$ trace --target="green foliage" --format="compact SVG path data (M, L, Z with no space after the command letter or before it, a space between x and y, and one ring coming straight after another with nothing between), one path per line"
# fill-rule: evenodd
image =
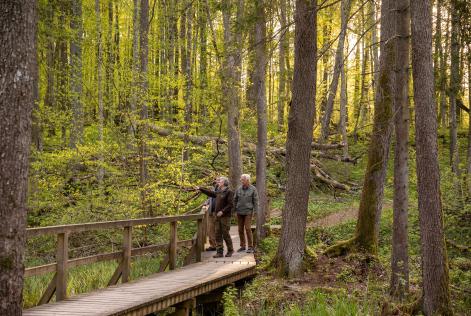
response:
M236 303L237 293L237 289L233 287L227 287L223 295L223 303L222 301L224 308L224 316L238 316L240 315Z

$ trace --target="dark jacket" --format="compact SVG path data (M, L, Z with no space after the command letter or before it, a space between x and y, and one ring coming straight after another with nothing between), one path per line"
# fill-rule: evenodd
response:
M247 215L258 211L258 193L254 185L250 185L246 188L242 187L244 186L239 186L235 192L234 197L234 204L236 213L240 215Z
M233 207L233 192L227 188L221 191L215 191L208 189L204 188L200 188L200 191L210 197L215 198L215 207L214 211L216 215L219 211L223 211L223 217L230 217L232 213Z

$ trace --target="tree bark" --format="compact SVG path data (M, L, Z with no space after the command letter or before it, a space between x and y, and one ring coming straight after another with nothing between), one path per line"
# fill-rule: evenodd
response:
M468 45L468 103L470 107L470 111L468 113L468 138L467 159L467 180L468 198L471 199L471 46L469 43Z
M257 213L257 228L256 226L257 241L261 241L266 235L265 225L266 219L266 214L268 207L267 202L267 183L266 179L267 165L266 161L267 149L267 111L266 88L266 63L267 59L266 52L266 20L265 9L266 3L262 0L258 0L255 5L256 20L255 25L255 56L254 87L256 92L257 118L257 138L256 161L256 183L259 199L259 203Z
M459 71L460 64L459 57L459 38L458 38L460 26L459 18L459 14L457 6L458 5L457 0L451 0L451 53L450 86L450 124L450 164L454 173L458 176L459 174L459 154L457 132L457 97L459 89L459 80L460 76Z
M102 40L101 15L101 9L100 0L95 0L96 29L97 35L97 57L96 74L97 78L98 110L98 138L100 145L101 151L103 148L104 134L104 114L103 99L102 76L103 55ZM100 166L98 167L97 178L99 183L101 183L103 179L104 173L104 168ZM99 158L101 162L105 161L101 152Z
M182 69L184 73L185 79L184 78L185 86L185 97L184 95L185 103L185 121L184 130L185 134L189 134L190 127L192 122L192 111L193 111L191 95L192 93L192 75L191 71L192 29L192 21L193 15L192 11L191 6L189 6L185 15L186 21L182 20L182 24L186 24L186 26L181 28L185 31L185 37L181 44L186 47L182 51ZM184 159L188 161L189 155L188 149L186 148L184 154ZM188 142L189 141L185 141L185 147L187 147Z
M139 93L140 113L140 118L141 122L139 125L139 155L140 175L141 197L142 204L146 209L148 208L147 201L146 187L148 175L147 160L147 126L146 121L148 118L148 81L147 77L148 73L148 39L149 23L148 19L149 5L149 0L140 0L139 28L140 60L139 79L140 89Z
M393 101L392 90L392 82L394 59L394 48L392 39L394 32L394 21L393 17L394 7L392 0L383 0L381 6L381 47L378 83L375 99L373 130L368 150L368 162L363 184L355 235L352 239L337 244L326 250L328 255L337 255L345 252L353 248L369 254L377 255L380 216L381 216L386 171L392 130L391 126Z
M286 170L287 174L286 195L282 221L282 230L276 258L276 263L279 273L291 277L296 277L303 274L303 260L305 244L305 233L309 195L310 179L310 155L315 112L316 78L317 63L315 62L317 54L317 9L316 0L296 0L295 27L295 53L294 74L292 86L292 103L289 110L288 129L286 148Z
M393 296L402 300L408 291L409 285L408 246L408 165L409 135L409 110L408 97L409 75L408 71L409 61L409 39L410 25L409 0L396 0L395 11L395 48L394 111L395 135L396 145L394 149L394 185L393 218L392 246L391 267L392 271L391 276L390 292Z
M416 155L416 163L419 217L421 236L423 303L423 311L425 315L452 315L451 309L449 285L448 263L443 224L443 218L440 188L440 174L438 160L437 127L436 114L433 90L434 84L432 53L432 30L431 5L430 0L411 0L411 19L412 65L415 111Z
M277 123L278 131L281 132L284 130L284 126L285 106L287 100L286 85L287 72L285 63L287 52L289 48L289 39L288 37L289 33L289 29L287 23L286 0L280 0L280 27L281 29L279 43L279 75L278 90L277 113Z
M348 158L349 156L348 144L347 125L348 112L347 105L348 100L347 99L347 77L346 75L347 71L346 64L344 63L341 70L341 76L340 80L341 80L340 103L340 120L339 129L342 136L342 143L344 144L343 151L343 158ZM344 58L342 51L342 59Z
M223 65L222 90L223 92L221 101L225 106L227 113L228 146L229 166L229 173L230 187L235 188L239 182L240 175L242 174L242 166L240 146L239 119L240 97L240 69L237 69L240 64L239 47L242 44L238 40L240 35L234 34L234 28L237 23L232 23L232 10L233 0L223 0L223 10L224 46L225 49ZM242 6L240 4L241 0L239 0L239 5L237 11L237 22L240 22Z
M72 38L70 46L70 57L71 79L71 91L72 123L70 134L69 146L74 149L77 144L81 142L83 131L83 116L82 93L82 38L83 34L82 17L82 0L77 0L72 2L72 13L71 22Z
M334 102L335 97L337 93L337 89L341 70L344 64L343 56L344 46L346 35L348 20L350 12L351 4L351 0L342 0L341 5L341 29L338 41L335 57L334 70L332 79L328 93L327 98L324 114L322 118L322 121L320 141L321 143L326 141L329 135L329 129L331 117L333 112Z
M38 73L37 64L36 36L37 20L36 3L32 1L22 1L5 0L0 2L0 66L0 83L2 81L0 105L0 173L0 314L6 316L22 314L22 296L24 272L24 256L26 236L26 212L29 159L31 136L31 115L35 100L34 95L37 88L37 77Z

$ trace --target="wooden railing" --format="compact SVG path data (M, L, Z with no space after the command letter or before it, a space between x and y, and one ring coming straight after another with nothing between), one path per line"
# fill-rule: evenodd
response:
M158 217L112 221L42 227L27 229L27 238L35 237L43 235L57 235L56 262L54 263L26 268L24 277L39 275L51 272L55 272L54 276L39 301L38 305L48 303L55 293L57 301L65 299L67 295L68 270L74 267L104 261L121 260L107 286L118 284L119 278L124 283L129 281L131 268L131 257L168 250L168 252L159 268L159 272L164 271L168 266L171 271L177 267L177 249L183 247L189 247L190 251L183 264L189 264L195 257L197 262L201 262L201 256L206 238L207 214L204 210L197 214ZM74 233L105 229L123 229L123 240L122 251L109 253L104 253L85 257L70 259L68 245L69 236ZM159 244L136 248L132 248L132 232L134 226L149 225L170 224L170 243ZM177 236L178 222L197 221L197 231L192 239L179 241Z

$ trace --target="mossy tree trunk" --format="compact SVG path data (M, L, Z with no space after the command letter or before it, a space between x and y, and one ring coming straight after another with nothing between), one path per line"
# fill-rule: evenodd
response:
M443 224L443 216L440 189L440 177L438 159L437 128L436 111L434 99L434 80L432 54L432 33L431 0L411 0L411 17L412 65L415 109L416 160L419 218L421 237L422 267L423 299L423 311L425 315L452 315L451 308L449 285L448 263Z
M394 22L393 15L394 3L390 0L383 0L381 7L381 48L378 82L375 99L375 105L373 131L368 150L368 161L363 186L360 203L355 235L353 238L345 242L341 242L333 246L327 250L327 254L336 255L346 252L353 248L360 251L374 255L377 254L380 214L381 216L386 171L389 152L392 129L392 80L394 60L394 45L391 39L394 33Z
M287 176L285 205L283 211L281 236L275 263L281 275L295 277L303 273L303 260L305 245L305 235L310 183L310 156L315 109L316 81L316 73L317 37L316 16L317 18L316 0L297 0L295 18L295 51L294 74L292 86L292 103L289 110L288 129L286 148L286 168Z
M22 315L22 295L24 271L24 262L26 215L29 159L31 136L31 115L35 100L34 95L36 90L38 72L36 60L37 56L36 43L36 30L37 26L36 5L35 1L23 1L5 0L0 2L0 55L0 82L2 82L2 95L0 102L0 218L0 315Z

